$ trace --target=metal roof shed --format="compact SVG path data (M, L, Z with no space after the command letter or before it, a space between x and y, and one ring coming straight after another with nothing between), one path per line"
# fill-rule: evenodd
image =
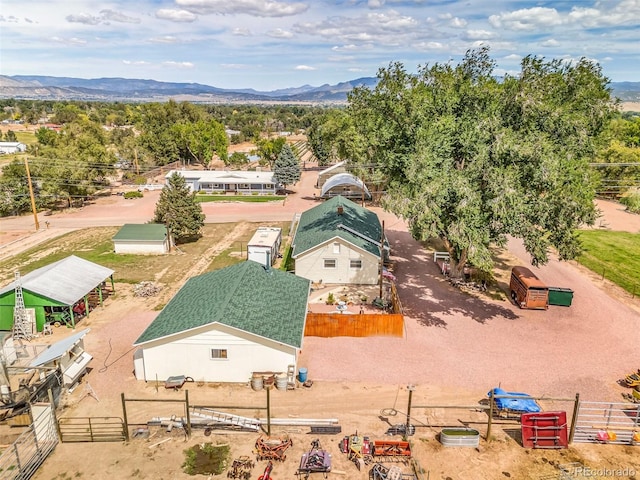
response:
M348 198L364 198L368 200L371 200L371 195L363 181L357 177L349 173L339 173L329 178L322 187L321 194L321 198L330 198L339 195Z
M165 254L169 252L170 248L170 241L166 226L162 224L124 224L112 239L114 246L114 250L116 254Z
M111 287L114 291L113 270L72 255L61 260L35 270L23 276L20 281L26 308L34 308L36 315L36 327L38 331L42 331L46 322L53 319L47 317L45 309L54 310L61 313L60 321L74 327L76 316L90 312L89 298L95 295L98 302L102 305L103 297L103 285L107 279L111 278ZM16 281L0 289L0 330L11 330L13 326L13 312L15 304L15 297Z
M86 367L93 357L84 350L83 338L91 329L85 329L77 333L61 340L51 345L39 355L30 362L29 367L50 367L54 368L59 366L63 375L63 381L66 386L72 386L86 371Z

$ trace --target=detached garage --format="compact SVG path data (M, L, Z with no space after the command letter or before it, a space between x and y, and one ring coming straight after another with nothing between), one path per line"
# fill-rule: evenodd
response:
M247 382L255 371L286 372L289 365L296 365L299 352L302 347L310 285L309 280L249 260L238 264L189 279L136 341L134 345L140 347L134 354L135 375L138 380L153 381L179 375L190 376L198 381L215 382Z
M114 244L114 250L116 254L167 254L170 250L170 239L165 224L124 224L112 239Z

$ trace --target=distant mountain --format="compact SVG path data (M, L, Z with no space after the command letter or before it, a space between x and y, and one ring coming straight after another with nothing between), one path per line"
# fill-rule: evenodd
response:
M376 77L364 77L332 85L327 84L317 87L307 85L271 91L259 91L252 89L224 89L197 83L178 83L139 79L111 78L85 79L80 78L24 75L0 76L0 98L8 98L57 100L139 101L165 101L171 98L181 101L185 100L197 103L295 103L318 104L342 104L346 102L348 92L359 86L374 88L378 81ZM611 87L615 96L626 102L640 102L640 82L612 82Z
M333 85L324 85L317 87L306 85L299 87L268 91L259 91L252 89L223 89L196 83L183 83L161 82L153 80L114 78L86 79L63 77L16 75L17 76L0 76L0 98L75 100L128 101L163 101L171 98L196 102L215 103L285 103L289 102L302 103L344 103L348 92L358 85L373 86L377 83L377 78L362 78Z

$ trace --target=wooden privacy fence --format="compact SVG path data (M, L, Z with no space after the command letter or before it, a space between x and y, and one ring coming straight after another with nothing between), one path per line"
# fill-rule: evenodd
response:
M402 314L356 314L324 313L308 313L305 330L305 336L313 336L326 338L342 336L357 337L382 336L390 336L403 337L404 333L404 322Z

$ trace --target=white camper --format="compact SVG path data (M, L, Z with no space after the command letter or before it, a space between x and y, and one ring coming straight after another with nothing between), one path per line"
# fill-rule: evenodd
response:
M282 239L282 235L281 228L273 227L259 227L247 245L248 259L262 264L266 266L270 266L274 264L279 252Z

